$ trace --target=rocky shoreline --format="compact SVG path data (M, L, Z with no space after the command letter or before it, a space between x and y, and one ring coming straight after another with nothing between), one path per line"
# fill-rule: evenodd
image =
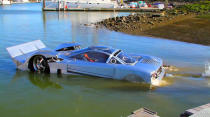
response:
M96 25L99 26L105 27L109 29L109 30L113 30L119 32L124 32L127 30L133 31L134 30L143 31L159 26L165 25L168 23L170 23L176 19L177 22L178 18L180 19L178 20L186 19L186 18L194 16L194 14L190 14L182 12L168 12L162 11L164 12L154 13L149 13L133 14L133 15L117 17L106 19L100 22L97 22ZM186 17L183 17L184 16Z
M136 35L141 35L145 36L156 37L180 41L205 45L210 45L210 20L208 19L203 19L195 18L199 15L195 13L176 12L166 11L165 12L155 13L133 14L133 15L117 17L106 19L102 21L95 24L98 27L104 27L110 30L112 30L118 32L122 32L127 34Z

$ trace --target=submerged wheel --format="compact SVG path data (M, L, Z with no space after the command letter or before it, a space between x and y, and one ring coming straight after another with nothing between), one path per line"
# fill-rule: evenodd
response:
M49 67L49 66L45 57L40 55L36 55L38 56L34 56L32 60L30 62L30 67L31 69L30 70L35 72L48 73L50 72Z

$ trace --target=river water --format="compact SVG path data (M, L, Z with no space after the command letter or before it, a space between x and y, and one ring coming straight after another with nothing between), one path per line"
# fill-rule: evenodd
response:
M135 110L141 107L146 107L155 111L162 117L178 117L184 110L210 102L210 79L201 75L204 71L205 64L210 58L210 47L200 45L168 40L138 36L134 36L112 31L105 29L92 26L84 26L84 24L88 24L96 22L106 18L122 15L127 15L130 13L104 12L41 12L41 4L37 3L31 4L15 4L8 6L0 6L0 54L0 116L9 117L13 116L18 117L28 116L33 117L43 116L62 117L125 117ZM49 48L54 48L59 44L65 42L78 42L84 47L95 45L103 45L110 46L121 49L129 53L136 53L154 55L162 58L166 64L176 66L179 71L168 71L173 77L166 77L162 86L152 88L148 85L140 83L136 83L84 76L58 76L55 74L46 75L40 74L34 74L17 70L5 48L11 46L25 42L33 41L38 39L42 40Z

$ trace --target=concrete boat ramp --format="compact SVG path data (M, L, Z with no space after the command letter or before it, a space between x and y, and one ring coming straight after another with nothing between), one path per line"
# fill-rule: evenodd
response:
M200 106L190 109L186 110L185 112L180 115L180 117L210 117L210 103ZM141 108L137 110L132 112L131 115L127 116L130 117L161 117L159 116L158 116L157 112L155 112L146 108Z
M180 115L180 117L210 117L210 103L206 104L201 106L186 110L183 114Z
M155 112L146 108L141 108L137 110L131 113L132 114L127 117L161 117L157 115L157 112Z

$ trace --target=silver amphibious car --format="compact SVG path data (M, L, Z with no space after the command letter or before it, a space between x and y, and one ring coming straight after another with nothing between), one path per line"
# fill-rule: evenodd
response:
M12 58L18 69L26 71L26 70L36 72L52 73L65 74L71 74L88 75L114 79L121 80L125 80L137 82L142 81L147 83L151 83L161 81L165 74L165 71L163 67L163 63L161 59L156 57L143 55L129 55L125 53L121 50L108 47L100 46L94 46L82 49L81 49L79 44L75 43L66 43L59 45L56 49L52 50L46 47L40 40L30 42L10 47L6 48Z

